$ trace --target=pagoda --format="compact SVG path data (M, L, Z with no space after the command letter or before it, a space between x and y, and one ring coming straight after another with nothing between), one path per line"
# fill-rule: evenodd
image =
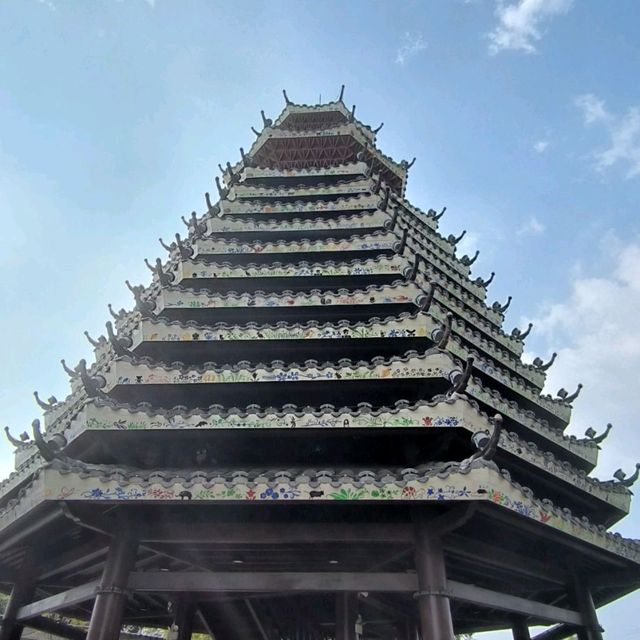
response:
M377 130L361 122L343 100L344 86L337 101L310 106L289 101L275 121L264 116L251 146L216 179L218 200L206 194L206 209L183 220L188 229L163 245L166 256L147 263L153 275L148 286L127 284L135 300L131 310L110 310L104 337L88 337L95 350L94 362L62 363L72 390L65 399L35 397L45 416L32 422L32 433L7 434L16 451L16 469L0 486L0 581L10 595L0 628L0 640L18 640L25 626L72 639L117 640L123 628L161 627L180 640L202 631L219 640L453 640L453 635L510 628L516 640L530 639L532 626L547 626L537 640L603 639L596 610L640 587L640 542L608 532L628 512L635 473L601 481L591 476L607 430L589 428L583 439L565 434L578 393L543 394L546 373L555 358L522 362L523 342L532 327L505 332L503 322L510 301L486 303L490 278L469 274L478 254L457 256L458 237L437 232L442 212L420 210L404 197L411 162L394 160L377 148Z

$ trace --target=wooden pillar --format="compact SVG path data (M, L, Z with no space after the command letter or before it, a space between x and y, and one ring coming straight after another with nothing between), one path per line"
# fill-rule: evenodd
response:
M529 629L525 619L519 618L514 620L512 627L513 637L514 640L531 640Z
M419 590L415 595L417 601L421 636L422 640L454 640L454 633L449 599L447 595L447 584L445 564L441 538L438 532L431 531L428 523L418 516L415 523L415 559Z
M357 614L357 594L348 592L341 592L336 594L336 627L335 640L355 640L355 626Z
M195 613L195 604L183 600L179 600L176 605L176 609L174 615L173 626L177 628L176 640L191 640L193 629L193 625Z
M34 572L33 569L35 563L32 549L27 549L24 561L22 562L20 570L12 589L2 621L0 624L0 640L20 640L24 627L24 625L17 622L15 618L18 610L22 606L27 604L33 599L35 592Z
M119 533L112 539L94 605L87 635L87 640L118 640L120 635L123 614L126 597L126 590L129 573L135 562L137 547L137 543L130 525L125 522L120 529Z
M583 626L578 628L576 633L579 640L603 640L601 628L597 617L597 613L588 583L585 577L575 575L573 585L573 595L575 604L582 617L583 622Z

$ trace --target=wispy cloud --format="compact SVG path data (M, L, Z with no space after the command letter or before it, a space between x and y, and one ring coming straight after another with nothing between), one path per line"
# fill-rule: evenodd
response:
M534 143L533 148L536 153L541 154L545 152L549 146L550 144L549 140L539 140Z
M517 0L517 2L509 4L499 1L496 13L498 24L494 30L488 34L490 42L489 51L493 56L504 50L511 50L522 51L526 53L536 53L535 43L541 40L546 23L555 16L567 13L571 6L573 0Z
M395 63L403 65L419 53L427 48L427 44L423 37L420 33L405 32L403 36L401 44L397 51Z
M546 230L546 226L538 220L535 216L531 216L526 222L524 222L517 232L517 236L535 236L543 234Z
M598 151L594 155L596 169L603 171L616 165L623 165L626 169L626 175L628 179L640 176L640 108L636 106L630 107L624 115L619 116L610 112L607 108L604 101L593 94L585 94L575 98L575 104L582 112L585 125L599 124L606 128L609 138L608 148Z

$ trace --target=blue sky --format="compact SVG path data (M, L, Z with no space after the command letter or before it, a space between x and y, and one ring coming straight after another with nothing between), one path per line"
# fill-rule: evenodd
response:
M282 87L298 103L334 99L344 82L347 102L357 104L357 116L373 126L386 122L378 138L381 148L398 160L418 156L410 175L408 197L422 209L449 207L441 226L445 234L469 229L462 251L481 250L473 275L497 274L488 301L515 295L505 328L533 320L537 326L527 343L527 358L561 353L551 372L549 391L585 382L583 396L576 402L572 432L615 424L596 474L606 480L618 466L629 471L640 457L638 373L640 369L640 224L636 209L640 194L640 52L640 5L632 0L609 3L585 0L464 0L408 2L227 2L4 0L0 4L0 296L4 304L0 320L0 396L3 423L20 433L38 413L30 392L63 397L69 386L58 359L74 362L92 354L81 332L100 335L107 317L106 302L130 308L131 298L123 283L150 280L142 259L163 255L156 240L183 230L178 217L203 208L203 192L212 189L218 162L235 161L253 139L249 126L260 127L260 108L273 117L283 108ZM609 639L640 638L636 613L640 599L636 594L602 612ZM640 505L618 528L626 535L640 538ZM3 469L11 468L10 447L1 447Z

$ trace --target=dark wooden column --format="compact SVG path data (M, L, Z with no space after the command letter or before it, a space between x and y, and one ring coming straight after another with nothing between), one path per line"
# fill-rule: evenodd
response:
M195 613L195 606L193 603L183 600L177 601L174 617L173 624L177 629L177 640L191 640L193 629L193 624Z
M33 599L35 593L34 570L34 559L32 550L28 549L18 575L12 589L2 622L0 624L0 640L20 640L24 628L23 624L17 623L15 617L19 608L28 603Z
M120 635L124 607L126 599L126 590L129 573L135 562L137 547L137 541L132 526L125 522L118 533L112 539L103 572L99 589L95 600L87 636L87 640L118 640Z
M357 614L357 593L341 592L336 594L336 629L335 640L355 640L355 626Z
M415 519L415 559L419 590L415 595L417 601L421 635L422 640L454 640L454 633L449 598L447 594L447 583L443 549L440 533L431 529L428 522L418 515Z
M525 619L519 618L514 620L512 627L513 637L514 640L531 640L529 629Z
M578 640L603 640L601 628L598 619L596 610L587 579L579 575L575 575L573 583L573 597L576 606L581 615L583 622L583 626L577 629Z

